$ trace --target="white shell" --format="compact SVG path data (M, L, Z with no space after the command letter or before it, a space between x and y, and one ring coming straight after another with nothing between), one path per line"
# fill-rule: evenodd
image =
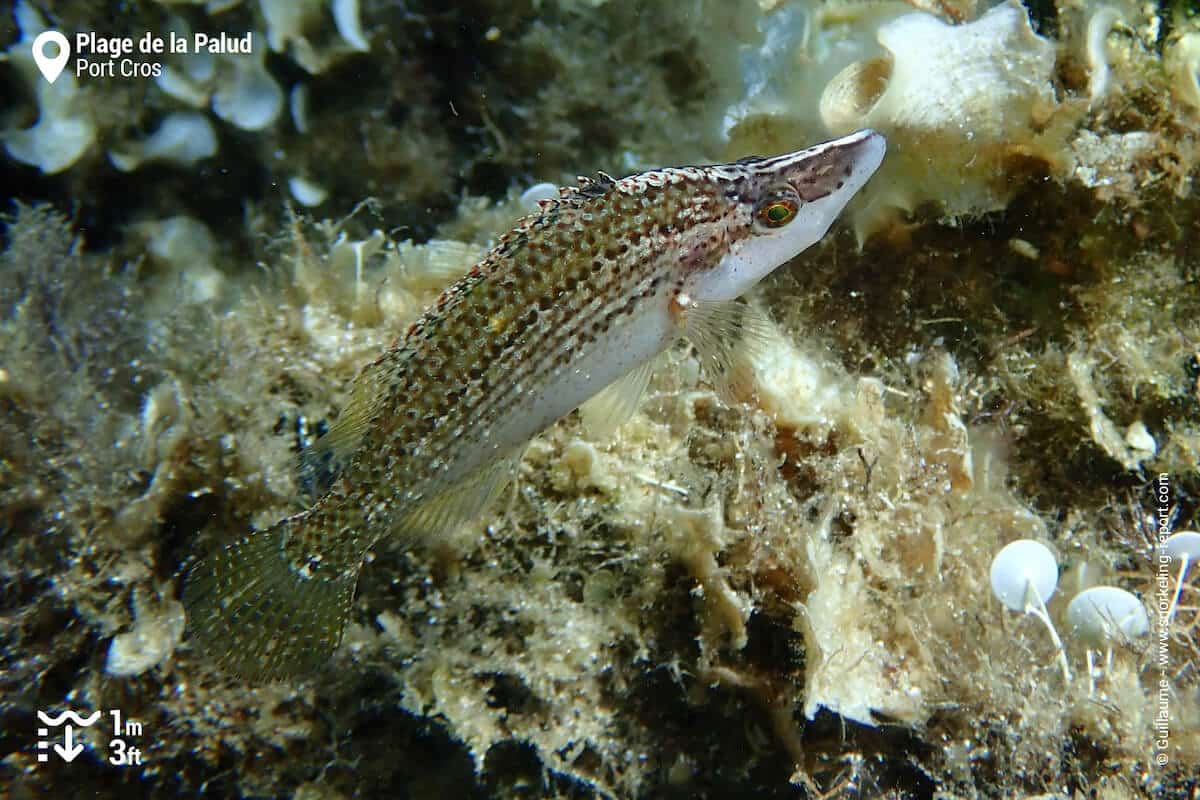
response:
M1090 646L1098 648L1114 642L1146 635L1149 630L1148 616L1140 599L1126 590L1109 586L1098 586L1081 592L1072 599L1067 610L1067 618L1073 634Z
M866 188L855 212L855 226L861 240L902 212L932 201L948 216L979 214L1004 208L1018 183L995 180L1007 172L1006 159L1018 156L1024 158L1054 151L1053 143L1045 136L1046 122L1058 106L1054 89L1055 46L1032 30L1025 8L1011 0L989 10L974 22L953 26L926 12L905 14L878 27L877 40L887 54L881 58L864 58L842 69L826 86L818 107L823 124L834 134L861 127L873 128L887 136L893 147L879 179Z
M925 13L908 14L879 28L878 40L894 57L892 79L884 96L869 117L885 119L892 125L958 142L963 158L976 157L983 142L1001 142L1028 129L1032 107L1040 101L1054 102L1054 91L1050 82L1056 61L1054 44L1033 33L1025 8L1011 1L995 7L971 24L953 26Z
M1027 587L1031 584L1036 594L1044 604L1054 594L1058 578L1058 567L1054 554L1044 545L1034 540L1022 539L1012 542L999 551L993 559L990 572L990 581L994 595L1008 608L1015 611L1024 611Z
M819 111L822 121L831 134L842 135L861 127L860 123L871 111L887 88L892 72L892 61L887 58L875 58L851 63L836 75L825 88L819 103Z

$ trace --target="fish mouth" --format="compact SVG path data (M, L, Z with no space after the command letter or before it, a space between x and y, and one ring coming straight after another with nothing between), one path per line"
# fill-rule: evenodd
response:
M841 150L853 163L853 172L864 173L868 179L881 166L887 147L886 137L872 129L863 129L825 144L831 148Z

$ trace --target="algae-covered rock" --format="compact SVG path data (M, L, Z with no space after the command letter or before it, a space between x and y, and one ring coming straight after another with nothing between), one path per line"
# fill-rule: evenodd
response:
M1200 494L1200 155L1195 62L1200 25L1188 4L899 2L555 0L47 3L20 2L0 26L0 76L14 102L0 112L5 198L0 277L0 783L11 796L528 797L1190 797L1200 773L1200 618L1196 572L1162 560L1161 538L1195 526ZM259 685L224 675L188 637L179 590L192 559L304 506L296 456L347 408L354 378L506 230L576 176L780 153L865 124L890 137L889 159L847 221L752 292L750 303L769 318L736 393L718 391L686 342L662 356L637 414L603 434L574 413L531 442L509 486L481 518L419 548L380 543L368 555L344 642L326 668L296 681ZM165 54L160 80L41 79L25 49L41 25L67 32L252 34L262 47L249 56ZM1042 626L993 598L987 572L997 551L1018 538L1046 543L1061 571L1045 613L1062 635L1070 680ZM1148 615L1148 635L1073 636L1070 601L1097 586L1127 591ZM78 733L86 753L69 765L38 745L39 712L103 712L105 724ZM140 724L141 765L111 765L111 709Z

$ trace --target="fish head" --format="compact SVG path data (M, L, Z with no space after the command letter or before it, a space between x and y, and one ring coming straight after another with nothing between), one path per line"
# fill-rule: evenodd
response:
M721 257L688 276L687 291L698 300L724 301L738 297L777 268L821 239L848 203L880 166L886 150L886 139L873 130L861 130L850 135L787 154L765 158L756 157L707 168L728 209L722 222L727 246Z

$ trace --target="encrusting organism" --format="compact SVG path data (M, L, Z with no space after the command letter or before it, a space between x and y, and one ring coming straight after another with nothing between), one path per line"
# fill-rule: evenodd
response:
M409 542L437 536L476 516L507 482L529 439L592 397L614 416L632 411L646 385L653 359L684 334L694 343L712 380L729 387L739 382L740 353L760 340L761 319L736 299L766 275L822 238L847 203L879 167L887 145L882 135L866 129L814 147L770 158L749 158L726 164L653 170L617 180L602 174L543 202L414 323L396 345L362 370L354 384L349 402L331 429L302 455L300 482L314 501L308 509L220 548L191 567L183 595L193 640L227 670L251 678L280 678L310 670L325 662L341 638L365 553L383 535L396 535Z
M1033 616L1040 620L1047 629L1056 648L1061 669L1066 683L1071 681L1071 673L1064 648L1044 603L1054 594L1058 581L1058 563L1047 546L1033 540L1021 539L1010 543L1000 550L993 559L990 571L990 580L994 595L1009 609Z
M1189 570L1191 565L1200 561L1200 533L1193 531L1178 531L1165 539L1157 550L1158 558L1179 563L1175 589L1168 609L1165 618L1168 623L1174 618Z
M1067 609L1067 618L1073 636L1084 643L1086 650L1089 690L1089 697L1095 694L1095 668L1092 651L1104 648L1108 655L1105 663L1112 664L1112 644L1131 640L1149 633L1149 622L1145 609L1140 599L1129 591L1114 586L1095 586L1078 593L1070 602Z

